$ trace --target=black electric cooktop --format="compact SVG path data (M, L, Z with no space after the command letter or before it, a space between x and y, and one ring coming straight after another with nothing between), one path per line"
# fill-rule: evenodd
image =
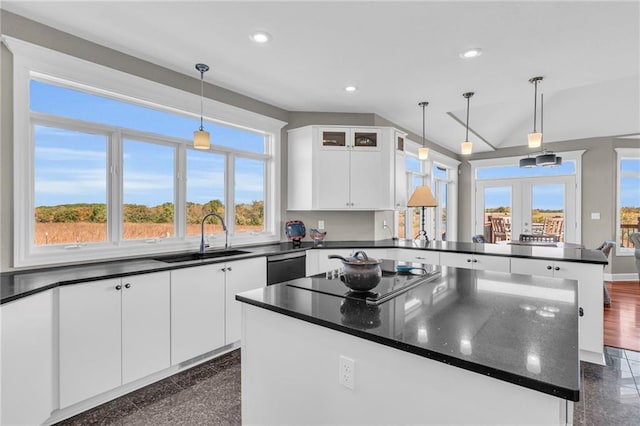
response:
M380 304L416 286L440 275L440 265L416 264L384 260L382 266L382 277L380 282L375 288L368 292L359 292L351 291L342 281L340 275L324 274L317 275L303 280L296 280L286 284L289 286L348 299L363 300L370 304ZM396 266L406 265L417 267L406 272L396 272Z

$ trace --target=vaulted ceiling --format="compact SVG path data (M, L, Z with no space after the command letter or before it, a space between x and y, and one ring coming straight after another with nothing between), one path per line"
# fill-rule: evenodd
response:
M194 63L204 62L212 66L204 80L290 111L375 113L421 136L422 132L422 112L417 103L428 100L426 138L458 154L465 135L466 102L461 93L471 91L470 125L475 152L526 144L526 135L533 127L533 86L527 81L534 76L545 77L538 90L544 94L544 119L545 143L590 137L640 134L640 2L631 1L436 2L432 1L392 2L269 2L166 2L57 2L3 1L2 8L69 33L197 78ZM257 29L269 32L273 39L263 46L252 42L248 36ZM463 60L458 54L472 47L481 47L482 56ZM357 92L345 93L344 86L357 85Z

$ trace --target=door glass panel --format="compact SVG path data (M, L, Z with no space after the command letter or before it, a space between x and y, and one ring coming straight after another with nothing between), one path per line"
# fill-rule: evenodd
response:
M346 132L339 132L323 131L322 134L322 146L339 146L344 147L346 144Z
M377 133L367 132L356 132L354 136L354 147L373 147L377 146Z
M512 201L512 192L511 187L488 187L484 189L484 236L486 240L492 243L511 239L511 223Z
M564 221L565 213L564 208L565 193L563 184L545 184L541 185L532 185L531 194L532 204L531 202L532 233L536 235L548 235L556 237L560 241L564 241Z
M448 186L446 182L439 182L438 185L438 200L437 213L439 220L439 232L438 236L444 241L448 240L447 239L447 190Z

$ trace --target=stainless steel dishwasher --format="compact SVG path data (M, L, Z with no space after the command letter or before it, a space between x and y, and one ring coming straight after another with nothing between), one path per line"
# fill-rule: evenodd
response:
M306 252L303 251L297 252L274 255L267 257L267 285L270 285L298 278L305 277L306 273Z

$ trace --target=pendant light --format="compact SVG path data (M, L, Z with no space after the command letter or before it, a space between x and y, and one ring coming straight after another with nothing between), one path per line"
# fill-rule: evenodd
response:
M206 150L210 149L210 136L209 132L205 131L203 125L203 102L204 98L203 93L203 74L209 70L209 66L205 64L199 63L194 66L201 74L201 110L200 125L199 130L194 131L193 146L195 149Z
M418 104L421 108L422 106L423 114L422 137L422 145L418 151L418 156L419 160L427 160L429 153L429 148L424 145L426 145L425 130L426 111L426 107L430 103L424 101Z
M466 127L466 136L465 140L461 145L461 154L468 155L472 153L473 148L473 144L469 140L468 136L469 132L469 107L470 99L474 94L474 92L467 92L463 94L463 97L467 99L467 104Z
M542 142L542 131L537 133L536 126L537 100L537 86L539 82L543 80L543 77L534 77L528 80L530 83L534 84L534 115L533 132L528 134L528 144L529 148L537 148L541 146Z
M536 165L544 166L549 167L557 166L562 164L562 158L558 156L551 152L546 151L543 147L542 153L536 157ZM543 100L545 95L541 94L541 133L543 130ZM541 140L541 148L542 146L542 138Z

